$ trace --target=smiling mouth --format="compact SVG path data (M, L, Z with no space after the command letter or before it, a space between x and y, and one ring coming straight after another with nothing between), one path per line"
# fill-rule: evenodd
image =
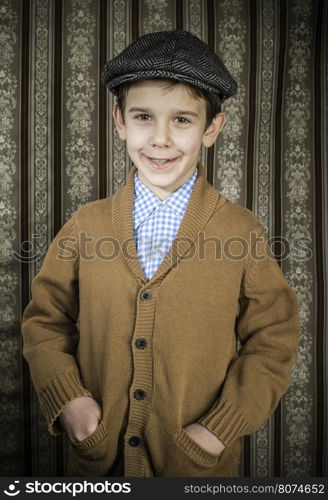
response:
M146 156L145 157L150 165L157 170L163 170L168 168L174 164L174 163L178 158L179 157L173 158L168 158L164 159L164 158L161 159L157 158L153 158Z

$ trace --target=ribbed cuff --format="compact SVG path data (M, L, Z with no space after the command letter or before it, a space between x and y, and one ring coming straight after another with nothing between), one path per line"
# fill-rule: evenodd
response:
M234 407L228 402L219 400L217 404L209 410L210 411L197 421L204 426L216 436L225 446L229 446L229 444L240 436L250 434L254 431L238 408Z
M76 398L84 396L92 397L92 394L86 389L83 386L79 376L74 373L68 373L55 377L43 391L39 396L40 406L48 424L48 429L51 434L55 436L60 435L63 431L58 421L56 420L68 402Z

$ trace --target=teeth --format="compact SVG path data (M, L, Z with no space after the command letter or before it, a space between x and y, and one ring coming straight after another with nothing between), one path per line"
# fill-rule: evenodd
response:
M151 160L159 163L163 163L169 160L163 160L153 159Z

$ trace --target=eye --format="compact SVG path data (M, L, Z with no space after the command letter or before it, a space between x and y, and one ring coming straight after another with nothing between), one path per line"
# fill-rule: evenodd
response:
M179 123L183 123L183 124L187 123L191 123L189 122L191 121L183 117L179 116L175 118L179 119L177 120L182 120L184 121L179 121Z
M134 117L137 119L142 119L143 122L144 120L143 121L144 117L149 117L149 115L147 114L141 114Z

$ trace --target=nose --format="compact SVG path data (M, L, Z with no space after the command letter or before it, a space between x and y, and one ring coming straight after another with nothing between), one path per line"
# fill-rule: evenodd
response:
M163 121L159 122L158 122L154 125L152 141L152 145L162 147L171 145L171 138L169 125Z

